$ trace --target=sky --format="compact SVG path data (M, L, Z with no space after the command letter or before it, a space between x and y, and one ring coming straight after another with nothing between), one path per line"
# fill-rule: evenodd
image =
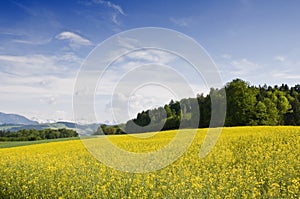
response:
M202 46L216 64L224 85L233 79L238 78L244 79L254 85L272 85L286 83L291 86L299 84L300 74L299 70L300 64L300 2L296 0L268 0L264 1L254 0L202 1L193 0L189 1L179 1L167 0L163 1L119 0L106 1L102 0L60 0L46 1L30 0L26 1L14 0L0 1L0 112L21 114L27 117L41 122L62 120L67 121L74 121L73 110L73 96L76 79L81 66L91 52L101 43L114 35L133 28L156 27L171 29L182 33L192 38ZM115 100L130 101L129 118L134 116L138 111L167 103L174 95L158 84L150 87L137 88L133 96L123 96L117 93ZM99 122L113 123L122 122L124 118L113 118L110 112L110 100L115 93L97 92L95 107ZM125 76L124 66L129 66L132 61L125 59L126 63L113 66L103 80L102 85L109 85L105 88L115 88L110 83L115 81L114 77ZM148 56L147 60L151 63L153 57L162 60L175 61L166 55L152 51L143 53L144 58ZM194 93L206 92L207 88L203 84L203 80L191 82ZM181 67L184 74L184 62ZM180 95L176 98L186 97ZM191 73L187 76L192 78Z

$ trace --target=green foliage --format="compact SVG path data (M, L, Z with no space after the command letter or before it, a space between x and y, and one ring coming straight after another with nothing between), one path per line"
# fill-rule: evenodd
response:
M258 101L255 106L255 110L254 108L256 114L255 117L255 119L251 121L251 124L254 125L267 125L268 123L268 116L267 109L268 111L267 107L263 101Z
M171 100L169 104L150 110L143 111L137 114L137 117L127 122L124 127L126 133L136 133L175 129L182 128L194 128L198 127L202 128L209 127L211 123L211 118L212 112L211 105L213 99L214 109L214 114L216 117L214 123L215 126L222 126L221 120L223 103L227 101L227 105L225 126L267 125L271 126L278 125L300 125L300 84L290 88L285 84L278 86L276 85L273 87L265 85L257 87L252 86L248 83L240 79L236 79L226 84L225 88L219 89L211 88L209 95L198 94L196 98L183 99L179 101L175 101ZM118 134L125 133L116 125L114 126L102 126L101 129L106 134Z
M0 141L33 141L49 139L66 138L73 137L77 137L78 133L74 130L68 129L62 128L64 129L46 129L42 130L30 129L31 130L23 129L16 132L4 131L0 131Z
M123 126L121 125L115 125L109 126L111 125L102 124L97 130L94 134L95 135L104 135L102 134L111 135L120 134L124 134L124 133L121 127Z
M256 90L252 88L249 87L249 84L242 80L238 79L231 81L226 87L227 101L227 112L226 125L229 126L240 126L247 125L251 124L255 113L254 111L256 102Z

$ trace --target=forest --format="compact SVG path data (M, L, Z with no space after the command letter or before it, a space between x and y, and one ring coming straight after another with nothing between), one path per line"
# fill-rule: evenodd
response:
M286 84L271 86L264 85L262 86L251 86L250 83L240 79L236 79L224 85L224 88L218 89L211 88L208 95L199 94L194 98L183 99L176 101L171 100L170 103L158 108L143 111L137 114L137 117L126 122L126 124L110 126L108 125L101 125L95 134L115 134L136 133L175 129L182 128L194 128L195 121L198 128L204 128L209 127L212 113L211 104L211 98L214 97L215 105L217 106L224 102L224 91L226 94L226 116L224 126L251 126L266 125L270 126L281 125L291 125L296 126L300 125L300 84L290 87Z
M28 129L30 130L24 129L20 130L16 132L4 131L0 131L0 141L33 141L38 140L53 139L62 138L77 137L78 135L79 134L75 131L70 129L61 128L63 129L51 129L47 128L49 129L38 130L34 129Z

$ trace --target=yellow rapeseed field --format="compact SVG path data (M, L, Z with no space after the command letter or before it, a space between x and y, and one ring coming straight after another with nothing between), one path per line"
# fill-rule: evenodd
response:
M168 167L154 172L137 174L122 172L106 166L95 159L85 148L80 140L48 143L20 147L0 149L0 198L296 198L300 198L300 127L236 127L234 128L224 128L220 138L209 155L201 159L198 154L207 129L199 129L191 146L180 158ZM111 140L120 147L135 152L142 152L156 150L165 145L174 137L175 131L160 132L151 138L135 138L128 136L112 136Z

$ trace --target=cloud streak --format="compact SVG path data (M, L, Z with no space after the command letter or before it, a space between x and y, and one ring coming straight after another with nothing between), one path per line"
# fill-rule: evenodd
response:
M180 18L170 17L170 19L169 20L174 24L181 27L187 27L191 26L192 22L193 24L194 19L191 17L186 17Z
M122 7L109 1L99 0L93 0L93 3L98 4L102 4L110 8L111 8L118 13L123 15L126 16L125 12L123 11Z
M40 41L33 41L21 39L15 39L11 41L14 43L24 44L31 45L43 45L47 44L51 42L51 38L46 40Z
M121 24L119 20L118 19L118 15L121 15L126 16L125 12L124 11L120 5L115 4L110 1L98 0L93 0L91 1L95 4L100 4L112 9L113 11L113 13L111 15L111 20L114 24L119 25Z
M65 76L71 73L69 69L79 68L82 60L79 57L72 53L66 53L59 56L54 56L38 54L18 56L12 55L0 55L0 59L1 71L7 73L17 76L23 76L21 77L36 75L52 75L54 76L61 75Z

